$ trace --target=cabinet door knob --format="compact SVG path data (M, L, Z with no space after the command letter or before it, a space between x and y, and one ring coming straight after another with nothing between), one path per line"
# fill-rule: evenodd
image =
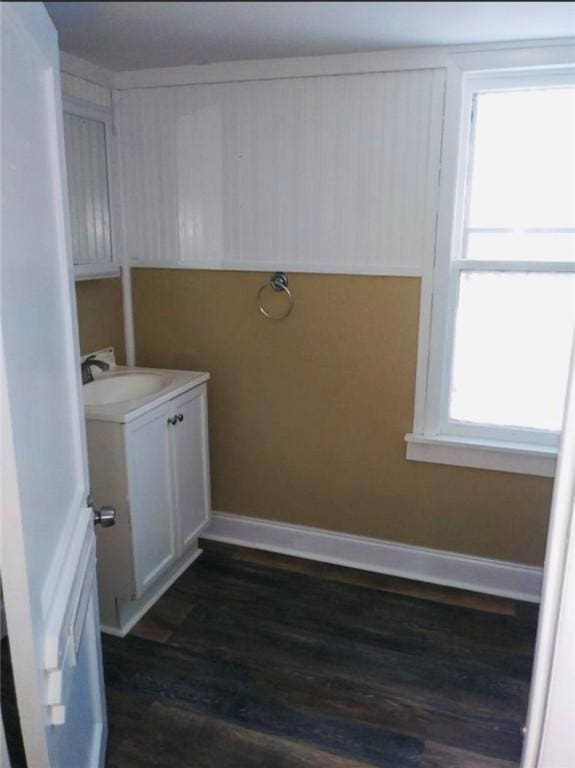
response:
M168 424L173 426L176 425L178 419L176 415L172 417L168 417L167 422Z
M184 419L184 415L180 413L180 414L177 415L177 420L178 422L182 422Z

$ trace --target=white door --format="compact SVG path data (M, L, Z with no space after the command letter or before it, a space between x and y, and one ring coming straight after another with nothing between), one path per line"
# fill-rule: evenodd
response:
M86 505L88 481L72 267L70 256L57 36L42 3L1 3L2 222L1 300L2 514L1 569L8 629L19 710L28 762L31 768L90 768L103 764L107 737L95 573L94 536L91 511Z
M207 393L206 386L202 385L174 401L172 417L178 419L172 429L173 464L176 514L180 552L196 540L198 534L207 522L211 508L207 411Z
M575 609L575 345L572 356L563 428L555 481L545 560L543 590L523 756L521 768L573 768L575 764Z

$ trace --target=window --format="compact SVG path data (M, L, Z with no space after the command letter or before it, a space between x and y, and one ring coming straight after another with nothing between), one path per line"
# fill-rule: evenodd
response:
M469 77L463 90L462 127L450 244L442 267L438 243L433 320L423 421L408 438L408 458L433 460L428 447L434 443L460 450L464 444L483 452L480 463L464 459L444 462L522 471L517 460L499 462L497 457L485 458L485 452L495 448L513 455L530 454L528 472L550 474L546 458L555 453L559 437L575 323L575 79L569 72L559 74ZM543 460L543 471L537 471L537 460Z

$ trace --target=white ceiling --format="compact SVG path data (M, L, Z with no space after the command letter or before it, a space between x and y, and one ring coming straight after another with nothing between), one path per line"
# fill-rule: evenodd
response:
M229 61L374 51L392 48L567 37L575 36L575 2L46 2L46 6L59 32L61 48L102 67L116 71Z

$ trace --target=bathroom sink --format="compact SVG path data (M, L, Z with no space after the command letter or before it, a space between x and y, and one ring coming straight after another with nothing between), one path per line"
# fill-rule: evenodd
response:
M136 400L148 397L161 391L169 382L164 375L157 373L141 373L119 373L101 376L83 387L84 396L86 405L93 406L110 404Z
M157 369L126 366L114 366L104 374L97 373L95 380L82 386L86 419L105 422L128 423L190 389L208 381L210 377L207 372Z

